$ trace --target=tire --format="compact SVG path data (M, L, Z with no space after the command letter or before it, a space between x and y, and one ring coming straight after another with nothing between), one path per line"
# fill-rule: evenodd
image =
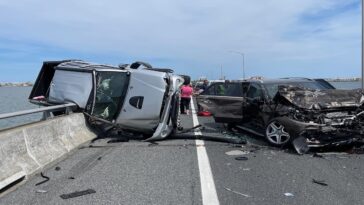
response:
M274 119L267 124L265 131L265 136L268 142L274 146L281 147L285 146L286 145L290 142L291 138L290 134L286 131L286 129L285 125L278 121Z

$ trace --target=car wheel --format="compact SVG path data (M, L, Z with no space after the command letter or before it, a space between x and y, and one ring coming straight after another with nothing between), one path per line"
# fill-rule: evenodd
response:
M290 135L286 130L285 126L281 123L276 120L271 120L266 127L265 136L269 143L275 146L283 146L287 144L290 140Z

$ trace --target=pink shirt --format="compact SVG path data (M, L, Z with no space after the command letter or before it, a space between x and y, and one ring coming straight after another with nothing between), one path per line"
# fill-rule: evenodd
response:
M192 87L184 85L181 87L181 97L184 98L191 98L193 91Z

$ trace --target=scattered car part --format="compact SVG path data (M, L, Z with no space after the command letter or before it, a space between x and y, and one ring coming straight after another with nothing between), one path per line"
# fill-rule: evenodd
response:
M67 194L63 194L59 196L63 199L66 199L73 198L85 195L96 193L96 191L92 189L88 189L83 191L78 191L71 193Z
M199 116L206 117L212 116L211 112L207 111L200 111L196 114Z
M61 169L58 165L56 168L55 166L55 171L57 171L61 170Z
M40 189L36 190L36 193L47 193L48 191Z
M294 197L294 194L287 192L283 194L286 196L289 197Z
M238 192L226 187L224 187L224 189L230 192L243 196L249 198L247 197L252 197L249 195Z
M312 182L323 186L328 186L328 185L324 180L320 180L312 179Z
M248 151L236 150L232 150L224 153L227 155L232 156L244 155L250 153Z
M46 179L42 181L35 184L35 186L41 185L42 184L50 180L50 178L49 177L44 175L42 171L40 174L42 178Z
M292 142L294 148L298 154L302 155L308 152L310 148L307 146L306 139L303 137L299 137L295 139Z
M235 157L235 160L241 161L245 161L249 159L248 158L243 156L239 156L241 157Z
M177 134L181 134L191 132L191 131L201 127L203 126L199 124L200 125L193 126L195 127L183 129L182 127L182 129L180 132L176 132L175 135Z
M130 139L126 138L120 137L122 138L118 138L112 139L106 142L109 143L117 143L124 142L128 142L129 140Z
M324 158L324 156L317 153L315 153L311 156L313 157L320 158Z

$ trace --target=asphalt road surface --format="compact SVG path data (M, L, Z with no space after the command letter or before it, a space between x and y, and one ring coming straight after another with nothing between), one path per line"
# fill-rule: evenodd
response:
M154 144L131 139L129 142L107 143L110 139L102 139L81 147L63 160L42 172L51 179L40 185L34 186L44 179L38 174L16 189L0 198L0 204L157 204L306 204L364 204L364 160L363 155L336 152L319 153L324 157L314 157L310 154L300 156L290 149L283 150L269 146L261 139L242 132L231 134L226 132L224 128L219 124L214 123L211 117L199 117L197 121L205 127L200 131L186 133L164 141L160 141ZM208 140L203 141L195 140L195 134L210 137L246 138L249 144L243 145L233 144ZM88 189L94 189L96 193L63 200L60 195ZM198 123L191 115L182 115L182 126L188 128ZM323 181L321 184L314 183L313 180ZM246 157L239 161L235 157Z

